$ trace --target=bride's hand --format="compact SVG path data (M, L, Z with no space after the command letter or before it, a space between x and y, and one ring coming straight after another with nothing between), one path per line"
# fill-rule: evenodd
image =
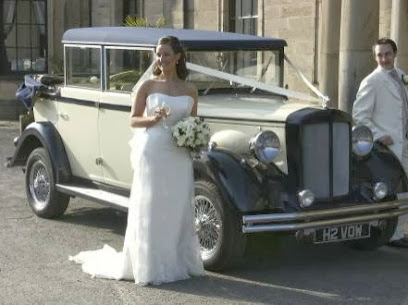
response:
M154 114L155 112L155 116L157 116L161 118L165 118L169 116L165 109L161 107L156 107Z
M154 111L153 122L156 123L160 121L161 120L166 117L165 111L160 107L156 107Z

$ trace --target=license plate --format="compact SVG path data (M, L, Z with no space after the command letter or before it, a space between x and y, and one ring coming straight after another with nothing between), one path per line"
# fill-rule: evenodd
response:
M370 223L361 223L359 224L353 224L334 227L319 228L315 230L315 236L314 243L322 243L337 242L358 239L366 238L370 237Z

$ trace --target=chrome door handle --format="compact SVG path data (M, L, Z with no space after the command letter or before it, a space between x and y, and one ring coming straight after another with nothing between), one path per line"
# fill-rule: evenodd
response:
M61 113L57 114L60 115L58 116L65 120L69 119L69 115L65 113Z

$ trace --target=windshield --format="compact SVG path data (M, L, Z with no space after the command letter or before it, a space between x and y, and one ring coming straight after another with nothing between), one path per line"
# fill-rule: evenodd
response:
M239 50L241 51L211 51L189 52L187 58L189 73L188 80L192 82L197 86L200 95L216 94L223 93L232 93L272 95L274 94L263 89L268 85L275 86L281 86L281 67L279 57L279 50L247 51Z

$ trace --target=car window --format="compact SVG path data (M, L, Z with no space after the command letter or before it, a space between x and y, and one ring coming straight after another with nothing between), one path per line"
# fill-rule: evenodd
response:
M82 87L86 88L99 89L101 88L101 74L100 69L101 47L68 46L65 47L66 65L66 84L69 86Z
M280 71L281 67L279 61L279 51L241 51L211 51L189 52L187 61L198 66L209 68L213 70L245 78L259 82L272 85L279 86L281 81L280 79L281 75ZM237 93L241 92L254 94L261 93L260 90L243 84L232 82L226 79L218 78L213 74L211 75L197 71L190 71L188 80L194 82L202 95L224 92L232 92Z
M153 61L154 55L152 50L117 49L117 48L106 48L106 83L106 90L111 91L130 92L136 83Z

